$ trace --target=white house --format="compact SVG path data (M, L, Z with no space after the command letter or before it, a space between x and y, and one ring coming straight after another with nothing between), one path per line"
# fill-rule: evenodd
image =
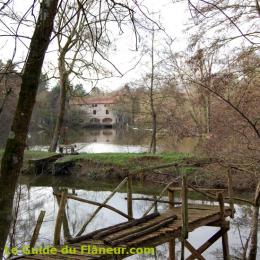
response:
M75 98L70 101L70 105L79 108L86 113L86 125L90 125L111 126L116 124L117 123L117 119L116 115L113 111L113 105L114 105L116 101L116 97L105 97L101 96L103 97L79 97Z

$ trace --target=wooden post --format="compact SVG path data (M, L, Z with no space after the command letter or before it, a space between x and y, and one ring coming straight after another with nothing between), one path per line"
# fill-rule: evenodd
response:
M226 260L230 260L229 249L228 240L228 236L226 231L225 222L225 213L224 202L223 195L222 193L218 193L218 197L220 209L220 217L221 223L222 239L223 255L223 259Z
M158 212L158 208L157 197L156 195L153 195L154 202L155 204L154 213L157 213Z
M44 217L45 215L45 211L41 211L38 217L36 225L32 236L30 244L30 248L33 248L35 245L38 238L40 229L43 222Z
M181 260L183 260L185 259L185 255L184 251L185 247L184 248L185 239L189 238L188 237L188 194L187 179L187 175L182 170L182 186L181 195L182 209L181 207L182 215L182 223L181 242ZM179 169L176 170L179 172Z
M63 228L63 232L65 240L67 240L71 238L69 226L68 220L65 210L63 213L63 220L62 224ZM60 202L61 198L60 196L56 196L57 202L60 208ZM57 188L53 188L54 192L58 192L60 190ZM67 195L68 194L68 190L66 189L64 189L64 193L65 191Z
M183 239L187 239L188 237L188 194L187 181L187 177L186 173L182 173L182 189L181 193L182 207L182 237Z
M171 182L166 185L166 186L161 192L158 196L157 198L159 199L157 200L161 199L165 192L166 191L167 191L170 186L174 183L176 182L174 181ZM155 205L153 202L152 204L146 211L143 215L143 217L147 215L148 215L148 214L154 206Z
M169 260L175 260L175 238L174 238L169 241ZM174 208L174 204L170 204L172 203L174 203L174 191L168 189L168 198L170 203L169 202L169 209L173 209Z
M133 217L133 212L132 197L132 175L130 174L128 174L127 185L127 203L128 215L131 217Z
M228 171L228 186L229 200L230 208L232 209L231 218L234 218L234 209L233 194L233 184L232 175L233 171L232 168L229 168Z
M54 245L60 245L61 225L62 226L63 219L66 203L66 193L64 192L62 192L60 203L60 204L56 220L54 235Z
M172 190L168 189L168 199L170 203L169 204L169 209L173 209L174 207L174 198L175 194L174 190Z

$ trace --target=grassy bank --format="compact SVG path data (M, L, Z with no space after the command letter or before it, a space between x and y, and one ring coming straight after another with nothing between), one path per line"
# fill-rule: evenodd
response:
M81 153L77 155L67 155L57 160L55 164L65 164L68 162L72 162L76 164L76 165L81 163L86 164L94 164L102 168L111 167L126 168L130 170L136 169L149 166L153 166L180 161L184 159L191 158L192 156L191 154L179 153L175 152L173 153L160 153L156 154L142 153L89 153ZM40 159L48 157L56 154L42 151L25 151L24 158L24 167L26 169L28 160L33 159ZM3 154L3 150L0 150L0 160Z
M67 155L59 159L55 163L55 173L58 175L70 175L75 181L86 180L95 180L107 182L111 182L120 180L125 177L124 169L128 169L129 171L136 170L142 172L142 168L157 166L164 164L173 163L184 161L196 161L196 158L192 154L179 153L173 152L175 153L160 153L156 154L140 153L99 153L95 154L89 153L82 153L78 155ZM211 164L204 167L197 167L193 168L189 167L184 167L183 172L191 173L188 181L193 185L198 186L212 188L226 188L227 184L227 175L225 170L218 164ZM239 191L249 191L255 189L255 178L249 173L244 173L236 172L233 176L233 189ZM147 183L156 182L169 182L170 178L169 177L175 178L179 176L174 169L174 167L170 168L165 168L155 172L151 171L146 171L145 179ZM34 151L25 151L23 170L23 174L35 174L28 166L28 160L33 159L41 159L55 154L53 153ZM0 150L0 160L4 151ZM51 173L42 168L40 169L46 173ZM198 161L203 158L197 158Z
M140 153L98 153L94 154L90 153L82 153L78 155L70 155L62 158L57 161L63 163L69 161L91 161L96 163L113 165L118 167L122 167L135 168L139 165L144 166L149 166L166 163L177 162L187 158L191 158L191 154L179 153L160 153L156 154Z

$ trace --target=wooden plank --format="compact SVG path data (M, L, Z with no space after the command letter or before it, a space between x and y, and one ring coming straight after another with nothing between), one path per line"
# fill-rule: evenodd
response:
M66 193L64 192L62 192L59 208L58 214L56 220L55 228L54 233L54 245L60 245L61 225L62 227L63 218L66 204L67 200L66 197Z
M106 240L105 241L109 243L113 246L120 244L122 244L126 243L131 240L142 236L151 232L153 232L157 230L163 226L167 225L177 218L176 216L173 216L155 225L148 227L138 229L135 233L129 235L118 239L111 242Z
M201 246L196 250L197 252L201 254L205 251L215 242L222 236L222 231L220 230L217 232ZM186 259L187 260L192 260L196 259L196 255L194 254L193 254Z
M93 238L98 239L106 235L108 235L112 233L120 231L121 229L125 229L149 220L154 218L160 215L159 213L153 213L143 218L137 219L130 222L125 222L121 223L101 229L97 230L82 236L73 238L67 240L68 242L73 243L81 242L81 241Z
M100 203L93 201L88 200L86 199L80 198L76 196L71 195L67 195L67 198L82 202L98 206L101 206L111 210L128 219L134 219L123 212L117 209L116 208L109 205ZM57 196L61 196L61 194L57 193L52 193Z
M99 233L95 236L94 237L95 239L103 237L119 231L124 230L127 228L129 228L138 225L142 223L144 223L150 220L155 218L156 217L161 215L157 212L156 212L139 219L137 219L132 221L116 227L114 226L109 229L105 231L103 231Z
M30 242L30 248L33 248L35 245L38 238L41 226L42 225L45 214L45 211L41 211L38 217L36 225L33 233L32 238Z
M125 236L129 235L129 233L133 233L137 231L138 230L145 229L155 225L162 221L163 221L166 219L173 218L171 217L177 218L176 215L172 214L167 214L163 215L160 215L157 217L144 222L140 223L139 224L123 230L116 233L114 232L110 235L109 235L105 238L109 240L114 240L119 238Z
M161 192L158 197L158 199L161 199L163 195L174 182L175 184L175 181L171 181L173 182L168 183L166 186ZM146 211L143 215L144 216L145 216L151 211L155 204L155 202L153 203L152 204Z
M176 238L181 236L181 221L177 219L174 223L175 224L171 224L166 228L161 228L160 231L163 234L157 234L153 233L148 236L144 236L127 243L127 246L151 246L149 245L157 246L159 245L167 242L174 237ZM219 220L219 210L217 210L214 206L214 210L209 213L208 213L202 217L200 216L193 217L192 219L189 219L189 224L188 228L190 232L199 227L204 226L210 223L213 223ZM174 213L178 216L180 217L180 209L176 208L175 212ZM225 214L227 216L231 214L231 210L230 209L226 209Z
M222 234L222 238L223 256L224 260L230 260L229 250L228 239L227 233L224 227L225 218L225 214L224 201L223 194L221 193L219 193L218 196L220 211L221 228Z
M181 195L182 207L182 223L183 221L182 228L182 239L186 239L188 236L188 192L187 185L188 185L187 181L187 177L186 173L183 173L182 178L182 190Z
M229 200L230 208L232 209L232 213L231 218L234 218L234 208L233 193L233 180L232 176L233 170L234 169L230 168L228 170L228 188Z
M189 249L189 251L193 254L191 255L195 255L196 259L202 260L206 260L191 244L186 240L184 240L184 244L187 249Z
M226 191L226 189L213 189L203 188L199 188L195 187L196 189L196 191L202 191L209 192L207 191L212 192L219 192ZM183 189L180 187L169 187L168 189L171 191L180 191ZM192 188L188 188L188 191L194 191L194 187Z
M128 175L127 180L127 211L129 216L133 217L133 208L132 193L132 175Z
M169 260L175 260L175 238L174 238L170 240L168 244L169 248ZM168 195L169 205L169 209L174 209L174 196L175 192L171 190L168 189Z
M172 203L174 202L168 202L170 201L160 199L156 199L156 202L159 203L163 203L170 204L174 206L175 205L181 205L181 202L176 202ZM155 201L154 198L146 198L143 197L139 198L132 198L132 200L138 200L143 201L141 200L146 201L153 201L153 202ZM126 197L125 199L127 199Z

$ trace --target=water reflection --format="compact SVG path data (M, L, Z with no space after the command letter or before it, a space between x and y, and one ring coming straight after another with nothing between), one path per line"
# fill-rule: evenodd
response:
M97 182L95 186L91 185L87 188L73 187L69 180L63 179L62 186L59 179L51 178L55 181L56 185L44 186L29 186L24 184L20 185L16 197L17 212L17 218L13 225L8 244L11 242L12 246L20 246L29 243L39 214L41 210L46 210L46 215L40 233L38 241L38 245L48 245L52 243L55 220L59 208L56 197L53 194L53 190L57 191L57 182L62 187L66 186L69 193L78 195L79 197L84 198L102 203L110 193L107 186ZM229 239L231 254L238 256L238 251L241 252L242 245L241 238L244 242L249 233L250 217L252 213L250 207L243 205L235 205L236 213L235 221L231 221L231 229L229 232ZM68 222L68 227L71 235L75 236L86 220L87 220L97 207L95 206L72 200L68 200L66 208L66 214ZM103 208L87 228L86 232L90 232L94 230L116 224L125 221L125 218L105 208ZM189 241L196 249L200 246L210 237L216 232L218 228L212 227L202 227L197 229L189 235ZM123 190L110 200L108 204L116 207L123 212L127 213L126 193ZM206 259L218 259L218 252L222 250L221 240L220 239L203 254ZM147 201L134 201L133 210L135 218L139 218L149 206L151 202ZM157 248L158 254L157 259L167 259L168 250L167 245L162 245ZM154 257L142 256L132 256L128 259L154 259ZM151 194L145 195L138 192L136 187L134 197L152 196ZM167 205L159 203L158 210L163 211ZM204 201L196 201L196 203L212 204L212 202ZM180 243L177 243L177 253L180 254ZM151 187L158 194L160 189ZM187 250L186 256L190 255ZM67 186L70 182L70 187Z
M68 144L76 144L78 152L88 152L92 153L105 152L117 152L121 153L128 152L147 152L150 142L150 131L135 129L114 129L86 129L75 132L75 131L68 130L65 137L61 138ZM158 135L158 145L157 150L160 152L180 152L191 153L199 146L200 140L196 137L189 137L178 140L171 136ZM43 132L39 133L31 133L31 137L29 139L29 146L35 150L47 150L50 142L50 137Z

